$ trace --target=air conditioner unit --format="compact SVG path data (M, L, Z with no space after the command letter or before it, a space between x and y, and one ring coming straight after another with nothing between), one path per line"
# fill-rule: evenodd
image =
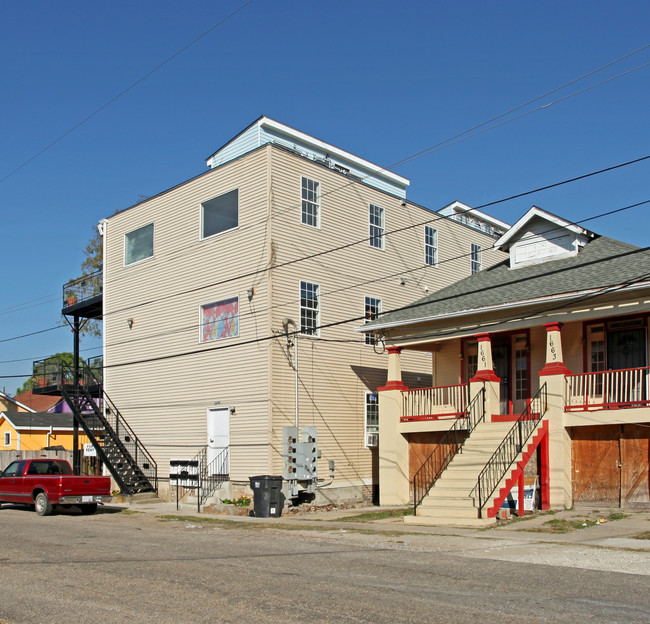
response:
M366 446L369 447L377 447L378 445L378 433L367 433L366 436Z

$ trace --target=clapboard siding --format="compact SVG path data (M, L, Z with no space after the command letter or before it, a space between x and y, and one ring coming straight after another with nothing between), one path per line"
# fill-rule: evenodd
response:
M268 465L268 389L267 344L242 344L269 333L265 314L252 315L247 295L255 277L237 277L254 272L258 264L265 265L264 224L267 202L265 152L258 151L109 219L106 241L106 307L105 322L107 391L144 443L152 449L164 477L170 457L194 455L207 441L207 409L217 402L237 408L231 420L231 445L254 444L246 453L234 456L230 470L244 480L253 468ZM239 336L207 343L200 342L200 305L239 296ZM200 203L233 189L239 188L239 227L204 240L200 239ZM154 222L154 256L135 265L123 267L124 234L149 222ZM266 301L267 279L255 282L255 303ZM130 365L134 361L162 358L169 358ZM130 330L126 322L131 317L134 323Z
M170 457L192 457L206 442L207 409L216 403L236 408L231 420L231 477L242 482L254 474L282 474L282 427L295 423L295 374L289 360L281 324L285 317L300 321L299 283L303 279L320 284L322 324L341 323L321 330L319 337L299 337L299 424L318 426L321 452L320 476L327 476L327 459L336 460L336 485L372 483L371 451L364 446L365 394L386 383L387 355L366 344L355 328L363 323L365 296L381 298L384 312L411 303L426 294L470 274L469 250L472 241L490 248L494 239L412 204L403 205L400 199L270 144L215 169L208 173L110 218L106 229L105 298L106 384L108 393L158 461L161 474L166 476ZM239 297L239 336L208 343L199 342L200 305L235 296ZM200 239L200 203L238 187L239 191L239 227L205 240ZM154 222L154 256L132 266L124 267L124 234ZM301 179L303 175L321 182L321 227L317 229L301 224ZM405 352L401 362L406 377L424 385L431 384L432 357L425 353ZM374 249L368 244L370 202L386 209L386 249ZM424 221L432 221L439 232L439 267L426 267L424 260ZM484 267L500 255L485 251ZM253 287L255 292L250 302L247 292Z
M276 261L278 265L346 245L343 249L281 267L273 272L274 305L271 326L279 328L284 317L300 320L299 283L304 280L319 284L321 296L321 325L349 321L333 327L322 327L319 338L304 336L299 337L300 404L300 424L318 426L322 456L319 469L322 476L327 474L327 459L336 460L336 483L368 484L371 473L371 451L364 446L365 393L386 382L387 355L376 353L353 328L363 325L365 296L380 298L385 311L413 302L425 294L424 285L433 292L470 273L469 257L456 258L475 241L487 248L494 240L415 205L404 205L396 198L359 184L351 184L349 178L277 149L272 152L273 202L271 207ZM293 372L278 344L273 371L273 448L281 449L282 427L294 423ZM302 175L321 183L321 223L318 229L301 224L300 187ZM386 231L405 229L386 237L385 250L374 249L368 243L370 202L386 209ZM439 232L440 262L437 268L424 266L424 225L410 226L433 220ZM402 357L402 370L431 383L431 356L406 351ZM282 470L281 452L274 455L274 469ZM484 265L492 259L484 253Z

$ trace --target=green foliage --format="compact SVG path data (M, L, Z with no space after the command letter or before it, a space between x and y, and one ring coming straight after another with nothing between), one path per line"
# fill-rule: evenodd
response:
M221 503L228 504L240 507L248 507L251 502L251 498L247 496L243 495L236 499L221 499Z
M16 395L38 386L39 384L39 378L44 377L55 368L58 363L60 362L69 366L73 366L74 362L74 354L67 352L61 352L48 357L44 360L37 363L34 368L33 374L30 378L26 380L24 384L16 390Z

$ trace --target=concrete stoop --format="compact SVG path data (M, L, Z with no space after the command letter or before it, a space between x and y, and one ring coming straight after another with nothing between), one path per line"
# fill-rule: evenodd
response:
M474 500L469 495L476 485L478 476L498 446L512 427L512 422L483 422L476 427L460 452L454 458L417 509L417 515L405 517L405 522L412 524L482 527L492 525L496 522L496 518L478 518L478 510L474 505Z

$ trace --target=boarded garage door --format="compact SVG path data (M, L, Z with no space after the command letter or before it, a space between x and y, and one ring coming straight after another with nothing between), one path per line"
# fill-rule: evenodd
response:
M650 446L650 425L604 425L602 426L573 428L571 432L572 442L572 473L574 502L592 502L613 505L650 502L649 456Z

